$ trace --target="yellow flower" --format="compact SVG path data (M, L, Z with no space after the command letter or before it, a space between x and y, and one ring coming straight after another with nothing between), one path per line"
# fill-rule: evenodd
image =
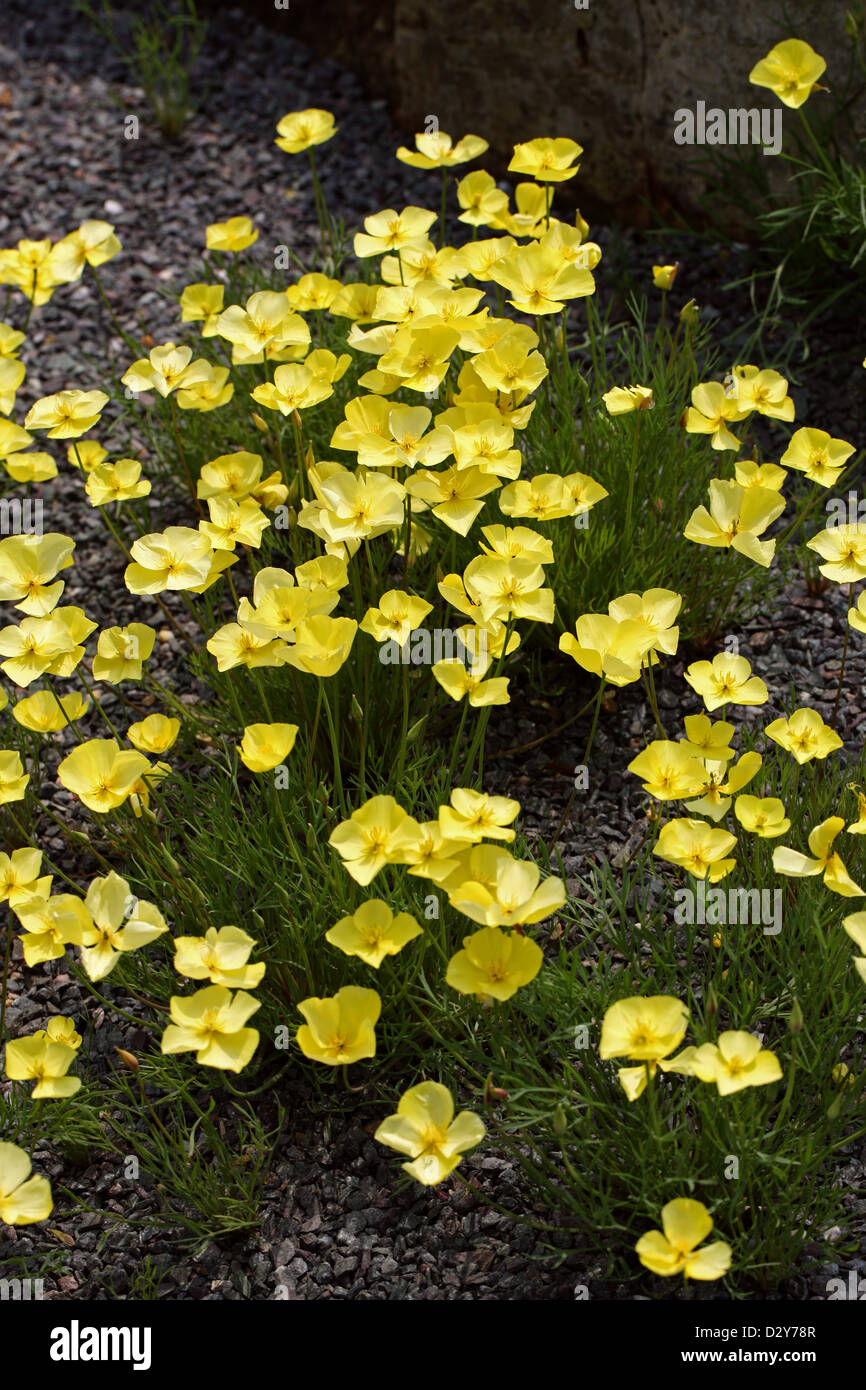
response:
M423 241L429 228L437 218L435 213L419 207L408 206L400 213L391 208L364 218L365 232L355 234L354 249L356 257L363 258L394 250L399 251L404 248Z
M121 750L115 739L93 739L80 744L59 764L58 777L63 786L77 795L89 809L102 814L123 804L138 779L150 769L150 764L143 754L133 750Z
M460 865L460 855L466 846L449 840L443 836L438 821L419 823L413 821L411 833L406 838L402 862L409 865L408 874L425 879L442 884Z
M0 283L14 285L36 306L42 305L50 299L53 289L61 282L60 267L51 258L52 245L50 239L35 241L23 239L17 243L17 248L0 251Z
M207 375L196 373L196 381L185 381L179 388L177 394L177 403L180 409L207 412L226 404L233 398L234 386L229 380L230 371L228 367L209 366Z
M434 664L431 669L433 677L452 699L458 701L468 697L469 705L474 708L510 703L508 692L509 679L501 677L484 678L492 663L489 655L481 659L472 662L468 668L459 658L447 658Z
M819 566L820 573L837 583L857 583L866 577L866 522L858 521L852 525L840 526L834 525L822 531L805 543L807 547L817 552L827 562Z
M404 911L394 915L389 905L379 898L364 901L353 915L341 918L325 935L326 940L349 956L357 956L377 970L386 956L396 955L407 943L422 934L422 929L414 917Z
M304 151L329 140L335 135L338 128L335 124L333 113L319 108L309 108L304 110L289 113L280 120L276 128L278 133L275 143L284 151L292 154Z
M0 1221L9 1225L26 1225L47 1219L54 1207L49 1181L42 1177L30 1177L32 1163L25 1151L12 1143L0 1142Z
M375 1056L376 1048L375 1026L381 1013L381 1000L377 991L353 986L343 986L335 996L325 998L311 997L299 1003L297 1007L307 1022L297 1030L297 1041L305 1057L333 1066L344 1065Z
M402 647L408 640L412 632L420 627L424 619L432 610L432 605L424 600L400 590L389 590L382 595L377 608L368 608L359 626L361 631L369 634L379 642L394 640Z
M180 720L157 713L148 716L143 720L130 725L127 731L127 739L141 752L159 755L169 750L176 740L180 729Z
M59 960L68 945L84 945L96 940L95 928L82 900L69 892L49 897L51 889L51 877L41 878L33 894L29 894L13 909L24 932L21 942L27 966L43 965L46 960Z
M455 467L437 472L422 470L407 480L406 489L408 496L420 499L432 509L432 515L458 534L465 536L483 507L483 498L500 486L498 478L487 475L479 468L461 469Z
M232 995L229 989L220 985L213 985L196 991L192 996L171 996L170 1001L170 1015L172 1022L163 1032L160 1051L168 1055L194 1050L199 1064L239 1073L251 1060L259 1041L258 1030L244 1026L261 1004L241 989Z
M750 83L771 89L787 107L796 108L801 107L814 91L819 90L818 79L826 69L826 61L805 41L794 38L778 43L749 73Z
M76 1049L65 1043L52 1040L43 1029L35 1033L7 1043L5 1054L5 1068L7 1076L14 1081L26 1081L35 1080L36 1084L31 1094L33 1099L64 1098L74 1095L81 1087L81 1078L66 1076L67 1071L76 1058Z
M92 661L92 673L95 680L116 684L123 680L141 678L143 662L151 655L156 638L155 630L146 624L132 623L127 626L107 628L100 632L97 644L97 652Z
M486 1133L485 1126L476 1114L463 1110L454 1119L454 1102L450 1090L437 1082L425 1081L407 1090L398 1103L397 1112L380 1123L374 1135L376 1141L409 1157L413 1161L402 1164L404 1170L424 1185L435 1185L443 1181L460 1163L462 1154L482 1141Z
M440 806L438 822L444 838L465 843L480 843L483 838L490 838L510 842L515 839L515 830L508 828L520 812L520 803L512 798L486 795L470 788L452 788L449 806Z
M29 895L14 910L25 934L21 941L26 964L31 967L62 957L68 944L83 945L95 940L95 931L92 921L83 901L70 893L45 897L40 888L44 882L46 894L50 892L50 877L40 881L39 895Z
M735 480L742 488L761 488L780 492L787 478L786 469L770 463L759 465L753 458L736 462L734 466L735 470Z
M479 170L466 175L458 184L457 190L458 203L463 210L458 219L473 226L492 225L508 208L508 195L498 187L493 177L485 171Z
M493 554L505 559L528 558L543 565L553 563L554 557L552 541L528 527L522 526L513 527L500 525L492 525L483 528L481 533L485 540L479 544L481 549L485 554Z
M206 649L216 658L218 670L222 672L243 665L251 669L258 667L284 665L289 648L284 641L260 635L239 624L224 624L207 640Z
M180 387L187 387L200 380L209 379L211 374L210 364L204 359L192 360L192 348L185 345L179 347L170 342L152 349L148 357L136 360L126 371L120 380L135 394L155 390L161 397L167 397Z
M25 378L26 370L24 363L13 357L8 357L0 354L0 414L10 414L14 408L17 391Z
M455 954L448 963L445 982L460 993L504 1001L512 997L517 990L535 978L543 963L543 953L540 947L528 937L516 932L505 933L496 926L488 926L463 939L463 949Z
M112 871L108 875L92 880L84 901L92 921L93 931L81 946L82 965L91 981L102 980L114 969L122 953L138 949L148 944L168 930L162 914L154 904L138 899L131 891L127 881Z
M854 966L862 980L866 985L866 912L858 912L845 917L842 924L847 934L852 938L862 954L853 958Z
M11 713L16 722L26 728L43 733L60 731L65 728L73 721L82 717L89 707L90 703L89 699L76 692L57 697L52 691L41 691L34 695L20 700L13 706Z
M778 798L760 798L748 795L739 795L734 802L734 813L736 818L745 829L761 838L774 838L786 832L790 827L791 821L786 817L784 805Z
M342 283L319 272L303 274L296 283L288 287L285 293L289 303L293 309L299 312L328 309L343 288Z
M697 794L705 784L705 770L703 764L681 743L664 740L657 740L652 742L628 764L628 771L643 779L643 789L658 800L674 800Z
M826 725L821 715L809 706L794 711L788 718L778 718L764 728L765 734L793 755L799 764L803 764L815 758L822 759L843 745L841 737Z
M536 474L530 479L516 481L503 488L499 497L500 510L507 516L520 517L531 517L538 521L548 521L571 515L575 509L571 494L565 490L564 480L560 475L548 474Z
M602 1060L624 1057L634 1061L656 1062L666 1057L678 1046L685 1034L689 1016L687 1007L673 996L661 995L644 997L631 997L618 1001L609 1007L603 1017L599 1053Z
M824 487L832 487L843 473L846 462L855 451L854 446L841 439L832 439L828 432L819 429L801 428L794 433L780 461L783 466L803 471L808 479Z
M57 466L49 453L35 452L18 453L3 460L9 476L15 481L27 483L37 483L49 480L57 476L58 472ZM0 431L5 422L0 419Z
M108 459L108 451L94 439L79 439L73 444L68 446L66 452L67 459L72 467L88 474L92 469Z
M408 324L399 328L389 348L379 359L379 367L382 373L394 374L403 388L424 392L436 391L448 371L450 356L459 343L459 333L442 325L415 328Z
M241 450L233 453L219 456L202 466L196 492L198 499L207 499L219 495L225 495L239 501L254 493L260 485L263 471L263 461L260 455Z
M64 590L65 581L53 582L59 572L73 565L72 553L75 547L74 539L59 533L50 532L39 536L31 535L9 536L0 542L0 601L11 602L21 611L32 616L45 616L56 606Z
M490 269L490 278L510 291L511 297L509 301L519 312L536 315L560 312L568 300L591 295L595 290L595 279L589 270L572 263L564 263L550 246L531 244L519 248L510 256L497 261Z
M666 1069L695 1076L704 1083L716 1083L719 1095L733 1094L749 1087L769 1084L782 1079L782 1071L777 1057L771 1050L762 1049L760 1038L744 1031L730 1031L720 1034L717 1044L708 1043L696 1048L689 1048L666 1064Z
M196 283L186 287L180 297L181 316L182 322L202 322L201 337L211 337L217 333L217 319L223 308L224 288L222 284L211 285L203 283Z
M701 1202L687 1198L680 1198L667 1203L661 1213L663 1231L652 1230L641 1237L634 1248L642 1264L656 1274L666 1277L682 1273L688 1278L704 1281L714 1280L724 1276L731 1266L731 1246L719 1241L696 1249L712 1230L713 1222L706 1208Z
M309 329L301 317L293 312L286 294L273 291L257 291L248 298L243 309L238 305L231 305L220 313L216 322L216 333L233 344L235 351L233 360L248 364L262 361L265 350L282 351L289 347L305 348L310 340Z
M701 661L693 663L685 670L684 677L688 684L701 696L708 711L712 711L728 703L747 705L760 705L768 700L768 690L762 679L752 676L749 662L745 658L719 652L711 661Z
M62 1016L56 1016L48 1021L45 1031L47 1038L52 1041L66 1044L74 1050L79 1050L83 1039L76 1029L74 1020L70 1017Z
M603 395L603 400L609 414L614 415L651 409L654 405L653 388L636 385L627 387L614 387Z
M494 619L503 620L525 618L538 622L552 622L554 614L554 595L552 589L543 587L545 577L541 565L525 558L507 559L489 555L476 557L468 565L465 574L466 590L480 606L480 618L485 624Z
M10 626L0 631L0 653L9 658L0 664L0 668L18 685L25 687L38 677L47 673L69 676L83 655L84 648L76 644L71 624L64 615L76 615L82 611L69 608L56 610L44 618L24 618L18 626ZM95 625L84 619L84 626L89 634Z
M365 887L387 863L402 863L408 845L418 825L391 796L381 795L371 798L355 811L349 819L340 823L330 835L329 843L343 859L346 869L355 881Z
M416 151L412 151L402 145L396 152L397 159L404 163L420 169L449 168L476 158L488 149L488 142L477 135L465 135L455 144L449 134L438 131L415 134Z
M458 379L467 402L484 398L470 384L473 376L491 392L524 393L533 392L549 373L542 353L536 350L538 339L536 334L525 325L515 324L512 329L502 335L493 346L478 354L471 363L465 363ZM513 414L511 421L515 428L522 428L528 421L530 410L518 420Z
M342 286L329 307L329 311L333 316L345 317L356 323L372 322L375 317L374 311L379 289L375 283L353 282Z
M561 879L552 875L540 883L540 868L532 861L519 861L499 845L476 844L445 883L451 905L459 912L484 926L510 927L534 924L548 917L565 904L565 890Z
M291 665L304 672L319 677L331 677L339 671L347 659L358 627L356 620L344 617L336 618L320 614L297 623L295 643L287 649L285 660Z
M677 866L685 869L695 877L715 882L724 877L734 865L734 861L726 857L736 844L736 837L723 829L710 826L704 821L679 817L668 822L661 829L653 854Z
M0 853L0 902L7 901L13 909L37 892L42 861L42 853L38 848L25 847L11 851L11 855L6 853Z
M17 801L24 798L26 788L30 780L29 773L25 775L19 754L11 750L0 750L0 805Z
M679 268L679 262L669 265L653 265L652 274L654 287L666 292L672 290Z
M204 937L182 936L174 939L174 966L178 973L193 979L209 979L212 984L228 988L245 990L257 987L264 976L266 967L263 962L248 964L249 956L255 944L254 938L233 924L217 929L209 927Z
M132 563L127 566L124 575L126 586L130 592L138 594L152 594L170 590L194 589L208 581L214 548L207 536L189 527L169 526L164 532L145 535L134 542L131 547Z
M743 365L732 368L734 395L739 408L748 412L755 411L765 416L790 422L794 419L795 409L793 400L787 393L788 385L787 380L774 370L759 368L753 365Z
M88 473L85 484L85 489L92 506L102 506L110 503L132 500L149 495L151 488L151 481L141 478L141 462L131 458L123 458L112 464L102 464L95 467Z
M306 364L287 364L276 367L273 381L257 387L250 394L257 403L286 415L314 406L333 394L332 386L328 381L317 378Z
M214 549L234 551L237 543L254 549L260 546L263 533L270 523L258 503L249 498L238 502L229 497L214 496L208 499L210 522L199 522L199 531L208 538Z
M712 447L717 450L739 449L739 442L727 427L729 423L745 419L749 413L748 409L741 408L734 394L728 394L720 382L706 382L693 388L691 396L691 406L687 409L683 421L686 432L712 435Z
M808 845L813 857L806 856L787 847L776 847L773 854L773 867L777 873L798 877L823 875L824 886L844 897L864 896L864 890L851 879L839 854L833 851L833 843L845 826L845 820L837 815L826 819L813 829L808 838Z
M866 591L862 591L858 597L857 604L848 609L848 621L851 627L857 631L862 632L866 632Z
M48 258L48 263L53 273L63 282L70 282L79 279L86 264L95 267L103 264L116 256L122 249L120 241L116 236L112 224L99 220L87 220L82 222L76 231L69 234L54 245Z
M713 821L720 821L730 808L732 794L738 792L754 778L762 765L761 755L753 751L746 753L728 769L724 761L705 760L704 781L701 798L685 802L686 809L693 813L709 816Z
M294 746L299 726L291 724L277 723L275 724L256 724L245 726L242 741L238 748L243 763L251 771L255 773L267 772L282 764Z
M206 229L206 248L231 252L238 252L252 245L258 238L258 233L249 217L239 216L222 223L211 224Z
M768 567L773 559L776 541L758 539L785 509L786 503L777 491L756 486L746 488L734 481L714 480L710 482L710 509L700 505L692 514L684 530L685 539L708 546L731 547L760 565Z
M40 398L31 408L25 420L25 429L47 430L49 438L76 438L84 434L100 420L101 413L109 398L103 391L84 392L76 390L66 390L51 396Z
M608 614L583 614L576 621L575 636L568 632L561 634L558 647L586 670L619 686L625 685L640 679L640 671L646 657L655 644L655 635L647 624L633 618L618 621Z
M866 834L866 795L854 784L848 784L848 790L854 791L857 795L858 805L858 816L856 821L847 827L848 834Z
M571 179L578 171L580 165L574 162L583 153L583 148L572 139L543 137L514 145L514 152L507 171L526 175L541 182L557 182Z
M634 593L625 594L610 601L608 607L609 616L619 623L633 621L643 625L653 640L651 651L674 655L678 648L679 628L674 624L683 602L682 596L670 590L654 588L640 594Z

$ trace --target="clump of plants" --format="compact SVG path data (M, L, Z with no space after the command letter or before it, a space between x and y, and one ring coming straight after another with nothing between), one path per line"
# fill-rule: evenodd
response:
M312 162L321 237L317 262L266 269L247 254L260 233L246 214L208 226L200 276L180 293L177 342L131 345L122 371L36 401L18 422L15 397L26 378L26 331L0 323L0 455L13 490L73 470L122 558L137 617L101 625L64 597L68 568L103 563L66 533L12 534L0 542L2 713L0 789L8 848L0 857L6 917L0 1030L11 1097L0 1121L0 1218L19 1223L46 1220L54 1197L27 1157L40 1141L136 1156L192 1242L254 1226L287 1078L303 1074L323 1112L367 1106L378 1142L402 1157L394 1182L464 1182L480 1144L507 1151L527 1174L525 1218L571 1232L621 1276L724 1280L731 1293L775 1286L843 1213L832 1165L863 1130L862 991L866 975L864 898L862 756L849 757L836 726L849 642L866 631L866 537L846 518L822 527L815 514L845 487L856 448L796 416L786 379L769 364L720 361L693 303L675 306L676 265L653 266L653 289L666 306L652 335L641 303L627 323L611 324L593 304L602 255L585 222L555 216L555 186L577 176L582 148L572 139L537 138L514 147L512 199L485 170L462 171L488 148L479 136L425 132L397 158L430 172L437 207L375 210L349 244L322 197L314 152L338 134L330 112L312 108L279 121L277 145ZM485 763L486 739L528 657L538 672L571 663L563 718L586 725L585 769L610 690L642 688L653 720L637 753L622 733L622 762L645 795L645 834L625 865L602 865L569 894L558 853L581 830L573 796L548 845L521 836L520 809ZM780 563L794 570L803 534L827 583L845 585L851 607L831 720L770 687L737 648L737 619L778 599ZM86 1061L87 1020L53 1015L36 1032L11 1037L4 1008L13 940L30 970L62 961L103 1006L128 1015L150 1040L99 1077ZM0 251L0 279L32 309L86 275L110 302L107 266L122 249L109 223L89 220L63 238ZM689 637L707 649L684 670L694 707L682 726L665 724L656 684ZM49 825L76 849L82 877L71 878L42 846ZM783 713L761 724L737 715L772 698ZM227 1116L251 1161L238 1165L224 1135ZM154 673L159 647L172 650L174 679ZM43 793L49 784L68 792L66 820ZM455 193L462 238L449 241L447 213Z

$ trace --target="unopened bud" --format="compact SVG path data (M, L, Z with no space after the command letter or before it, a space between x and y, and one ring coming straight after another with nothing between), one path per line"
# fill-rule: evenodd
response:
M561 1136L566 1133L568 1126L566 1113L562 1105L558 1104L555 1110L552 1123L554 1133Z
M136 1057L126 1050L119 1048L114 1048L126 1067L132 1071L139 1072L139 1063Z
M796 1035L803 1031L804 1023L804 1016L799 1001L795 998L788 1020L788 1027L790 1032Z

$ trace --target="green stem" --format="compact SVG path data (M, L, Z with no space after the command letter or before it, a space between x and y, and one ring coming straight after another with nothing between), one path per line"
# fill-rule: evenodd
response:
M604 691L606 687L606 680L602 677L596 699L593 719L586 747L581 765L585 766L587 764L597 728ZM575 784L556 831L550 843L547 857L552 858L557 842L574 803L578 788Z

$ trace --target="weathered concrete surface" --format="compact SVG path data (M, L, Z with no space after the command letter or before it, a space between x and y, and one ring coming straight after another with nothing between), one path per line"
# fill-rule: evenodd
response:
M646 223L650 204L664 212L674 206L692 213L700 205L702 179L690 166L695 152L674 142L674 112L703 100L708 108L778 107L775 96L748 83L750 68L782 37L806 38L828 61L825 83L841 85L848 71L852 44L845 34L845 0L788 0L789 26L781 20L782 3L757 4L749 0L589 0L587 9L575 9L574 0L370 0L290 0L290 9L276 12L269 0L247 0L263 18L296 31L299 38L360 72L372 94L386 96L397 120L409 130L423 129L425 115L437 115L441 126L456 137L468 131L484 135L492 145L485 162L492 172L502 172L515 142L539 135L568 135L586 148L580 174L569 189L589 214ZM798 113L782 107L782 132L798 123ZM783 173L781 161L766 157L776 177Z

